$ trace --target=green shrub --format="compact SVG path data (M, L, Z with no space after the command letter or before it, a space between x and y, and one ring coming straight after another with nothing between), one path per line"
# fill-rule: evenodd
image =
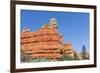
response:
M71 57L66 54L63 54L61 58L60 57L59 61L71 60L73 60Z

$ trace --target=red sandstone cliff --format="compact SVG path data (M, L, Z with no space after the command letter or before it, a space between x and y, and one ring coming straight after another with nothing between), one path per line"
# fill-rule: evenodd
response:
M46 58L57 59L61 57L62 56L61 51L64 50L66 54L71 55L69 56L73 57L73 52L72 45L67 43L68 44L63 44L63 37L58 31L58 26L55 20L56 19L51 19L50 22L50 24L44 26L38 30L34 32L32 32L26 29L21 32L21 50L22 50L27 54L33 56L31 57L42 58L40 57Z

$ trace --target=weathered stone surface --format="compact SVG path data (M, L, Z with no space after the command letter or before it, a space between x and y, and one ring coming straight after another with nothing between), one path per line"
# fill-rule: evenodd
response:
M72 57L73 57L73 49L71 44L69 43L63 44L63 36L58 32L58 28L57 27L59 26L57 26L55 21L54 20L53 18L50 23L50 25L48 25L48 27L45 26L34 32L29 31L29 29L26 29L21 32L21 49L24 50L25 53L31 55L33 57L40 58L44 57L42 58L49 58L53 59L60 58L62 54L61 51L63 50L64 52ZM54 25L52 24L55 23ZM51 27L52 25L52 29Z

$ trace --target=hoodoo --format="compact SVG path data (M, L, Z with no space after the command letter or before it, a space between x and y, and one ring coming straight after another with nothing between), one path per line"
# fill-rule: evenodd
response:
M43 26L38 30L34 32L33 32L28 29L24 29L21 33L21 51L22 49L25 53L26 54L32 56L34 58L46 58L55 59L59 59L62 55L62 51L65 51L65 53L72 57L73 57L73 50L72 45L68 43L64 44L63 43L63 37L58 31L58 25L55 18L51 18L49 23Z

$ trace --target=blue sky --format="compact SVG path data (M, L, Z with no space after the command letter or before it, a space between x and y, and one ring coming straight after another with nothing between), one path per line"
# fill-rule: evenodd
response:
M32 30L30 31L35 31L39 29L40 29L41 26L45 24L49 23L50 18L53 18L51 17L55 18L58 24L58 29L59 33L63 35L64 39L63 43L64 41L65 43L69 42L72 43L73 47L76 51L81 51L83 45L85 45L88 51L89 51L89 13L71 12L62 12L46 11L42 11L26 10L21 10L21 30L22 30L26 27L30 28Z

